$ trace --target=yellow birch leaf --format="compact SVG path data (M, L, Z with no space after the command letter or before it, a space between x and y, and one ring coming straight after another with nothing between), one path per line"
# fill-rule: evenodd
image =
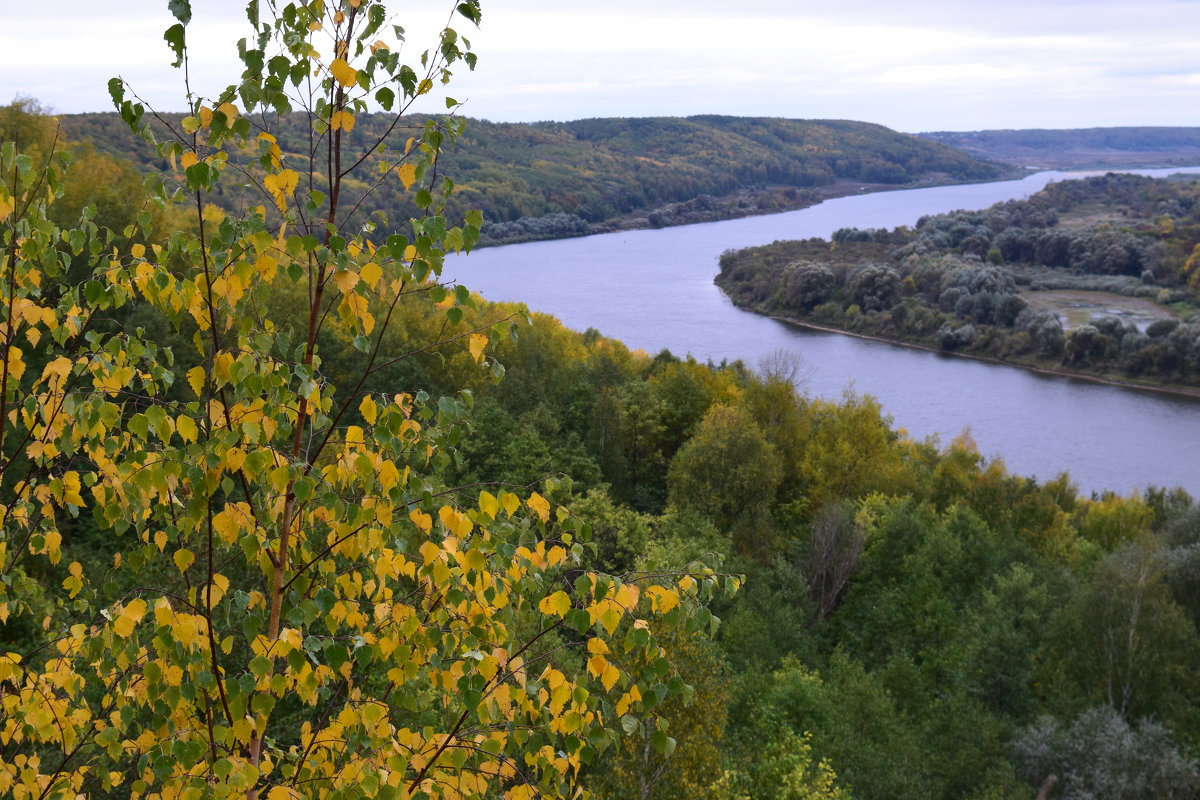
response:
M144 615L147 608L145 601L139 598L135 598L124 607L113 624L114 631L120 638L126 638L132 634L134 628Z
M535 491L528 499L527 504L537 515L543 523L549 520L549 502Z
M281 211L286 210L287 199L293 195L297 187L300 174L293 170L284 169L277 173L266 176L263 180L264 186L268 191Z
M399 481L400 474L394 463L390 460L386 460L379 469L377 474L377 478L380 484L385 491L390 491Z
M359 410L367 424L374 425L376 421L378 410L375 402L370 395L365 395L359 405Z
M423 512L418 509L413 509L409 514L410 520L421 530L426 534L429 534L432 528L432 516Z
M546 615L555 615L559 617L563 617L571 607L571 601L568 595L564 591L560 590L545 598L539 602L539 610Z
M197 366L189 370L187 374L187 380L197 397L201 397L205 378L205 372L203 367Z
M382 269L374 262L367 262L361 269L359 274L361 278L368 287L373 288L377 285L382 275Z
M661 586L651 586L646 589L645 594L650 597L652 609L655 613L663 614L667 613L679 605L679 595L674 591Z
M213 110L206 106L201 106L199 113L200 124L202 128L207 128L211 126L212 116Z
M631 611L637 606L640 593L639 589L636 585L625 583L617 590L616 597L617 602L627 610Z
M198 429L196 423L191 417L185 416L181 416L176 419L176 431L181 438L186 443L196 442L198 435Z
M611 663L607 663L600 677L601 682L604 686L606 690L611 690L619 678L619 669Z
M342 58L337 58L330 64L330 72L337 81L345 88L349 88L355 85L357 77L357 71L353 68Z
M428 565L438 558L441 550L437 545L430 541L426 541L420 546L419 551L424 560L424 564Z
M500 501L507 515L511 517L516 511L520 505L519 497L513 493L504 492L500 497Z
M334 274L333 279L338 288L343 294L347 294L355 289L360 279L358 274L349 270L342 270Z
M587 671L595 677L600 677L610 663L600 654L595 654L587 661Z
M499 502L495 496L485 490L480 493L479 502L479 510L490 518L494 519L499 510Z
M194 554L189 550L185 549L181 549L174 552L173 559L175 564L181 573L186 571L194 561Z
M181 162L182 169L185 170L198 163L199 159L195 152L189 150L182 155Z
M233 123L237 118L240 112L232 102L226 102L219 105L217 110L221 112L226 118L227 124Z
M449 506L442 506L439 510L439 518L447 529L456 536L462 537L470 533L473 526L469 518L459 512L455 509Z
M483 353L488 341L487 335L475 333L470 336L468 342L468 348L474 360L478 363L482 360Z
M614 633L620 622L621 614L619 608L614 605L609 605L600 615L598 620L603 627L607 630L610 635Z
M410 163L406 163L397 168L396 173L400 180L405 190L408 190L415 181L416 175L416 168L414 164Z
M606 642L601 639L593 637L588 639L587 646L587 651L596 654L606 654L610 652L610 650Z

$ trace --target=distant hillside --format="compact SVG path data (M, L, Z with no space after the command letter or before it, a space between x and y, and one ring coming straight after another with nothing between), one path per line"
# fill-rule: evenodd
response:
M444 171L458 183L453 209L480 208L491 225L484 231L494 242L576 235L614 228L658 226L732 217L807 206L833 194L907 184L998 179L1004 168L981 161L951 147L862 122L704 116L687 118L622 118L522 124L468 120L466 134L444 160ZM98 149L126 156L145 168L165 166L142 143L132 140L114 113L63 116L68 137L91 140ZM303 118L298 114L274 132L284 150L297 153L308 146ZM408 216L399 192L384 184L372 204L385 207L391 220ZM390 117L363 115L354 133L366 141L382 130ZM410 125L393 133L394 145L400 146L424 120L414 117ZM360 168L364 188L377 180L373 158Z
M979 158L1025 167L1085 168L1178 166L1200 164L1200 128L1174 127L1114 127L1065 130L994 130L967 132L932 132L915 134L921 138L955 147Z

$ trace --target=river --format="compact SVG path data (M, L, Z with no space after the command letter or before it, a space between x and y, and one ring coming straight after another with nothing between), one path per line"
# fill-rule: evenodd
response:
M1027 197L1049 183L1082 173L1041 172L1016 181L938 187L842 197L802 210L728 221L490 248L448 260L444 275L493 300L521 301L579 331L590 327L653 354L665 348L706 361L741 359L750 366L779 349L801 355L806 367L801 389L814 397L838 398L847 390L876 397L898 426L917 439L935 435L944 444L967 429L984 455L1001 457L1012 472L1046 479L1066 471L1085 493L1112 490L1122 493L1151 486L1181 486L1200 498L1200 400L1050 376L840 335L806 331L735 307L713 283L721 252L790 238L829 237L836 228L912 226L921 216L961 209L981 209L1004 200ZM1148 176L1200 171L1196 168L1137 171Z

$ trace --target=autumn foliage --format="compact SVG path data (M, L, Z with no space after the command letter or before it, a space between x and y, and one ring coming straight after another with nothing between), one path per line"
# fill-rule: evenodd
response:
M722 580L708 569L614 577L585 568L588 529L536 491L446 485L439 476L465 431L457 421L471 396L439 399L380 385L379 376L408 354L385 347L414 306L444 320L438 341L422 342L499 373L489 351L512 325L506 316L460 326L472 295L439 280L445 253L469 250L480 235L479 214L448 220L441 211L454 185L437 171L439 152L460 131L457 119L430 119L395 140L357 140L354 120L371 103L395 116L389 134L404 130L409 107L474 59L467 41L448 27L415 68L401 62L384 5L373 0L316 1L268 11L251 1L241 81L209 98L185 86L189 113L167 138L156 138L147 123L154 115L119 78L109 87L132 132L151 139L170 170L149 180L151 203L129 226L114 232L85 216L68 227L51 221L69 167L64 153L22 154L14 141L0 149L0 524L0 624L0 793L21 799L106 795L153 798L298 797L566 797L576 790L581 766L626 735L643 735L662 754L675 744L655 715L674 674L656 633L710 622L702 604ZM422 212L410 219L346 227L349 170L373 162L381 183L399 184ZM280 150L270 120L295 108L310 111L312 148L301 155ZM215 214L205 199L229 169L249 188L240 215ZM176 23L165 34L179 66L188 63L189 2L171 0ZM149 235L153 213L174 206L189 211L189 228L159 239ZM355 353L352 365L321 360L326 342ZM456 16L477 24L479 3L466 0ZM136 323L155 319L170 342Z

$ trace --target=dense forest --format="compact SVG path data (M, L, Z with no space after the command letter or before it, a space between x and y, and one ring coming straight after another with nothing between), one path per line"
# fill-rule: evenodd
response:
M1186 176L1162 181L1132 175L1111 174L1080 180L1054 183L1028 200L1004 202L986 210L923 217L913 229L879 230L839 229L831 240L781 242L722 255L719 284L738 303L764 312L863 334L1026 365L1151 384L1194 387L1200 385L1200 317L1196 313L1197 271L1200 265L1200 184ZM1118 303L1121 297L1138 299L1159 318L1139 324L1111 312L1071 323L1066 312L1071 302ZM1054 297L1059 307L1041 302Z
M483 215L455 205L471 177L446 172L469 140L458 118L408 118L409 104L474 60L469 44L448 27L416 71L372 38L389 17L379 0L247 8L256 35L239 49L243 80L163 130L120 80L110 86L127 134L155 144L156 173L64 132L30 101L0 107L0 795L18 798L553 800L591 796L612 800L957 800L1193 798L1200 790L1200 507L1183 491L1162 486L1134 496L1081 496L1067 474L1039 483L982 457L966 434L949 443L907 438L869 396L817 400L796 390L797 363L783 353L760 364L702 364L664 352L652 355L516 305L492 303L440 278L443 258L481 243ZM968 314L1013 294L999 271L1046 236L1067 238L1047 251L1116 274L1079 277L1190 295L1193 187L1113 179L1054 188L1031 204L925 221L913 232L843 231L833 243L804 242L814 252L874 254L871 268L781 266L754 282L768 300L808 271L824 308L854 290L861 318L890 313L925 291L902 264L921 264ZM371 185L349 167L381 139L362 102L380 83L405 134ZM1065 229L1072 209L1091 205L1098 190L1156 214L1153 244L1137 223ZM185 64L190 6L173 1L166 43ZM626 159L653 159L654 124L627 143ZM777 123L709 120L749 139ZM291 127L295 107L313 108L310 146ZM618 141L635 122L594 122L597 137ZM478 24L479 2L456 3L455 25ZM1031 285L1064 269L1027 264ZM266 132L249 115L272 111L281 121ZM389 217L361 215L377 199Z
M479 208L485 214L484 242L500 243L581 235L622 227L657 227L779 211L811 205L837 191L860 190L863 184L893 186L930 182L988 180L1006 174L999 166L975 159L954 148L904 135L870 123L706 116L687 118L592 119L561 123L497 123L467 118L464 132L440 156L438 170L453 177L457 189L449 201L453 213ZM170 168L148 146L123 134L119 117L111 113L62 116L64 132L74 140L91 142L99 151L131 161L142 171ZM415 211L402 187L379 181L378 157L369 157L352 174L347 188L357 195L372 190L371 209L392 220L407 218ZM365 139L382 138L396 149L424 125L426 118L410 117L397 126L387 114L361 114L355 123ZM271 132L286 153L303 153L309 146L307 116L297 113L274 120ZM210 202L234 212L244 196L241 184L229 183L218 186ZM177 127L182 115L162 115L159 128Z
M1068 168L1156 167L1200 164L1200 128L1170 127L1108 127L1101 128L1062 130L1029 129L1017 130L990 130L963 132L931 132L915 134L921 138L955 147L980 158L1023 167Z
M970 440L914 441L897 432L872 398L850 395L837 403L807 397L794 387L796 363L783 355L759 365L713 364L634 352L594 331L571 332L550 317L452 292L401 296L380 351L407 354L372 372L358 392L424 398L423 423L441 432L420 493L475 487L535 494L577 521L573 533L586 543L574 567L627 576L685 571L702 562L745 578L741 592L713 604L714 617L702 634L661 634L676 693L657 709L671 746L653 749L632 735L595 754L578 779L601 798L860 798L1027 798L1045 784L1062 798L1186 798L1198 791L1200 608L1196 603L1200 509L1179 490L1152 489L1139 496L1081 497L1066 474L1040 484L981 457ZM1056 253L1066 262L1020 273L1047 279L1074 264L1070 280L1118 281L1139 293L1145 271L1185 292L1187 282L1171 273L1186 262L1193 186L1112 177L1054 186L1029 202L925 220L912 232L842 231L833 243L803 243L829 267L782 265L785 293L811 292L813 301L855 291L863 318L890 313L936 287L956 297L950 315L1010 297L1016 278L1001 269L1027 251ZM98 494L59 522L59 557L41 543L20 560L28 611L14 605L5 625L6 647L38 664L39 609L72 606L72 575L106 575L91 591L109 598L127 596L144 578L112 567L114 550L148 563L157 545L123 541ZM136 340L175 354L174 372L191 376L200 317L171 318L144 301L110 306L100 329L137 331ZM99 203L84 216L124 219L102 202L132 168L79 145L62 195ZM354 334L355 316L337 312L315 340L329 388L353 386L369 357ZM54 126L27 108L8 109L3 138L48 149ZM1131 214L1130 225L1066 231L1070 213L1112 196ZM304 319L305 288L275 283L261 312L281 320ZM483 370L472 339L446 334L448 302L453 330L484 332L523 318L510 335L490 338ZM304 653L315 663L348 664L340 639L313 636ZM117 250L131 251L163 221L147 216L112 239ZM12 765L41 752L7 728L4 762ZM12 670L0 674L6 704L19 696ZM1151 212L1162 219L1150 237L1134 221ZM377 411L364 402L351 419L364 426ZM301 709L283 695L279 708L285 722ZM869 271L851 265L867 252L876 263ZM557 660L563 670L584 669L568 655ZM9 437L4 443L11 464L22 465ZM15 467L5 475L5 497L12 496ZM41 372L36 340L26 358ZM16 773L2 771L4 787L19 785ZM180 380L166 395L190 396ZM794 280L823 269L821 282ZM133 180L126 200L144 191Z

